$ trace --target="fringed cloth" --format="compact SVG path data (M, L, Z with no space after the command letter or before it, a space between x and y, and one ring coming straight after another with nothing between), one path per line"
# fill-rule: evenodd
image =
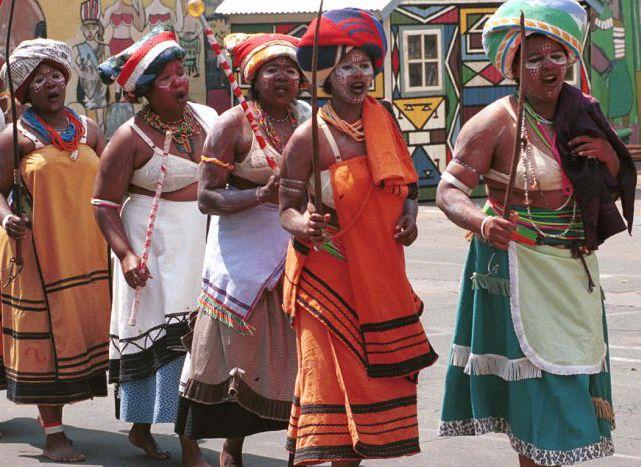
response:
M33 227L22 242L24 265L23 272L6 287L9 262L13 256L15 244L2 229L0 233L2 300L3 355L6 368L8 399L18 403L41 404L62 404L107 395L106 379L110 298L109 293L109 267L107 246L95 222L90 201L99 158L91 148L81 143L77 160L73 161L68 153L49 146L36 149L21 160L21 168L26 187L33 199Z
M404 145L386 110L369 99L363 109L368 156L349 159L330 166L335 203L341 230L335 235L330 247L317 251L295 240L290 247L287 260L284 309L293 321L297 332L299 368L288 438L288 449L295 454L295 463L309 464L344 459L387 458L413 454L419 452L416 406L416 378L419 370L434 363L437 357L430 345L420 322L422 303L414 293L406 276L403 247L393 239L394 228L402 212L407 190L399 190L400 186L412 182L413 169Z
M454 343L450 355L439 435L444 436L478 435L490 432L506 433L515 451L542 465L569 464L612 455L614 451L610 433L614 426L607 345L607 330L602 295L598 283L592 294L587 290L584 271L578 259L573 259L569 250L542 245L533 246L511 243L510 253L493 248L479 238L474 236L463 276ZM594 277L598 278L597 258L593 254L585 258ZM558 225L559 219L551 219L550 224ZM543 219L547 213L537 212Z
M294 335L282 310L282 288L279 284L273 291L264 291L249 322L258 331L252 335L241 334L201 309L193 326L193 335L184 339L191 349L190 362L185 365L181 386L181 394L176 423L176 432L191 439L241 437L265 431L282 430L286 428L290 410L296 372L296 344Z

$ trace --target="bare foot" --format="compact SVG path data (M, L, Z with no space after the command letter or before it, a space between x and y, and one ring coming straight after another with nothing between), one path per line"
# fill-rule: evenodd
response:
M180 440L182 448L182 463L183 467L214 467L206 461L197 443L197 441L187 438L181 436Z
M63 432L47 435L45 445L43 452L44 457L55 462L77 462L86 460L86 456L72 446L71 442L70 442Z
M170 458L170 453L167 451L161 451L158 446L149 429L149 425L138 424L134 424L128 435L129 442L133 445L143 450L149 459L160 460L165 460Z
M225 441L221 450L219 460L220 467L243 467L242 453L242 449L244 438L227 438Z

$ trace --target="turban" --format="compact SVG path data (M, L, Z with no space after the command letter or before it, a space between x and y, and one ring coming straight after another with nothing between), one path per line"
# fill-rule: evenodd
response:
M24 104L27 96L27 90L33 74L39 65L45 62L55 66L61 70L65 76L66 80L69 81L72 68L72 49L66 44L55 40L38 38L39 39L25 40L18 45L10 56L11 74L16 97L19 102ZM5 63L0 72L0 79L8 87L8 75Z
M225 48L233 55L233 66L240 69L241 74L246 82L251 82L262 65L271 60L278 57L288 57L296 64L296 53L299 42L298 38L292 36L281 34L268 34L264 33L254 34L235 33L227 35L224 39Z
M121 86L130 100L143 96L149 89L165 65L172 60L183 59L185 55L184 49L178 44L173 27L169 24L163 24L156 27L141 39L115 56L111 57L101 64L98 69L100 77L105 84L111 84L115 82Z
M318 72L317 80L318 86L322 87L334 68L348 52L354 48L359 48L371 57L375 75L383 69L384 59L387 49L387 39L381 22L370 13L364 10L353 8L326 11L321 15L318 43ZM312 54L317 20L315 19L308 27L306 32L301 39L297 55L299 65L311 82Z
M581 5L573 0L509 0L498 8L493 16L488 19L483 30L483 47L490 60L506 78L513 79L512 66L515 56L520 47L520 15L522 11L525 16L526 35L542 34L561 44L565 49L571 63L580 60L583 48L583 42L587 27L587 14Z

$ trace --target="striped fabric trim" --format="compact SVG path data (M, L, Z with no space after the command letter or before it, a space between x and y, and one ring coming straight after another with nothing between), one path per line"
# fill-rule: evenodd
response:
M574 217L573 204L559 211L542 208L530 208L531 217L526 208L519 206L513 206L512 210L518 213L517 229L512 238L520 243L532 246L539 244L558 245L564 245L571 246L575 243L583 244L585 238L582 218L578 209ZM483 209L486 214L492 216L502 215L503 209L498 203L488 200ZM542 232L553 237L541 237L532 224L536 225ZM563 232L570 227L564 235Z
M108 270L98 270L84 274L61 279L44 285L46 294L49 294L70 288L89 284L93 282L102 281L107 281L110 279Z

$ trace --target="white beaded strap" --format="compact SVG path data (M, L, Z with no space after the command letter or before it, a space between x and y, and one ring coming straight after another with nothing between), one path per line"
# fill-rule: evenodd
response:
M64 426L61 422L60 424L49 426L43 426L45 433L48 435L65 432L64 431Z
M473 190L474 189L470 188L449 172L444 172L441 176L442 179L449 183L457 189L467 195L470 196Z

